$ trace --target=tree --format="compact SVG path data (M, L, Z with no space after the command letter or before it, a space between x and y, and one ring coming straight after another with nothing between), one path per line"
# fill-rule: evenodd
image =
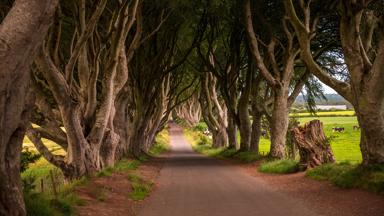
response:
M115 102L116 98L128 79L128 63L137 47L140 30L133 31L134 25L139 13L140 1L136 0L110 3L106 0L101 0L96 2L79 1L74 4L76 10L68 10L68 3L64 2L60 5L64 13L64 18L68 19L72 26L61 24L61 16L56 17L59 24L55 26L35 60L36 64L34 90L37 98L36 105L38 112L42 118L33 118L32 122L40 126L36 128L29 127L27 135L42 155L51 163L61 169L67 178L72 179L92 174L104 167L113 165L115 152L119 141L119 136L116 132L113 123L115 115ZM67 152L65 156L52 154L40 138L46 138L55 142ZM110 9L111 13L105 13L106 8ZM132 37L126 40L131 32ZM65 128L64 132L60 127L61 125ZM93 12L87 9L93 7ZM135 25L141 25L137 21Z
M58 3L57 0L48 1L30 0L16 0L14 4L0 26L0 101L0 143L0 215L26 215L23 199L20 176L20 154L23 140L29 117L31 103L31 98L28 93L28 85L30 78L30 67L37 48L41 45L51 23Z
M304 85L308 78L309 73L295 68L299 52L299 48L294 43L294 35L287 26L287 22L279 11L281 10L280 5L268 4L263 1L258 1L256 15L260 21L259 25L259 29L255 32L252 15L252 9L250 0L246 0L244 6L245 24L251 53L257 68L268 84L272 88L273 94L273 108L270 121L271 133L271 149L270 153L272 157L281 158L285 158L285 143L288 126L289 112L289 108L292 104ZM269 10L266 8L272 8L273 12L277 18L270 21L267 20L265 15ZM298 78L298 80L294 85L294 78ZM297 72L302 72L299 76L296 75ZM295 87L290 91L292 85Z
M319 33L319 23L325 16L314 13L313 7L320 3L324 7L323 2L300 1L298 6L301 16L299 17L296 7L291 0L285 0L284 3L287 15L297 35L301 50L301 59L305 63L307 68L323 82L330 86L352 104L355 110L359 124L361 128L361 134L360 145L363 158L363 164L384 163L384 111L383 107L384 101L384 38L383 29L384 17L380 11L380 6L378 1L369 1L363 0L351 1L345 0L339 1L338 10L340 14L339 20L339 32L343 57L347 66L347 80L342 80L338 79L328 73L314 60L312 47L313 41ZM331 4L331 12L334 12L333 4Z

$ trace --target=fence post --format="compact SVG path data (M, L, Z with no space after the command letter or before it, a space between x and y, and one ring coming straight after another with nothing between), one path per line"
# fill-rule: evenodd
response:
M52 187L55 199L59 198L58 197L56 186L54 179L52 170L49 171L52 185Z
M41 193L44 193L44 180L42 177L40 180Z

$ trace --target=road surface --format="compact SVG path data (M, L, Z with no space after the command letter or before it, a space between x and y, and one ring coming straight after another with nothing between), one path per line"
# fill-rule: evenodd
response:
M170 130L172 152L166 156L166 161L158 179L158 189L149 197L144 206L138 214L138 216L281 216L306 216L319 215L311 210L308 206L304 206L300 201L292 197L274 191L263 182L257 178L247 174L240 168L226 164L213 158L208 157L195 153L188 142L184 138L181 127L176 126L172 126Z

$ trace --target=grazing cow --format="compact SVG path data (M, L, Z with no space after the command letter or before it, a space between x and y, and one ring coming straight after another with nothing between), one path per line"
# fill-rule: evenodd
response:
M355 131L356 130L360 130L360 126L355 126L357 125L353 126L353 130Z
M332 132L344 132L345 130L345 128L343 127L334 127L333 129L332 127Z

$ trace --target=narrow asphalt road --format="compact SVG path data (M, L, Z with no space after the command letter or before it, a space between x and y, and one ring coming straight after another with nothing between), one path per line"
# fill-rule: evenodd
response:
M148 199L138 216L252 216L307 216L318 215L294 197L287 196L274 191L261 181L256 178L246 174L244 171L237 167L225 164L215 159L200 155L196 153L192 150L190 145L183 136L182 129L177 126L172 126L170 130L172 150L171 153L166 156L167 158L158 180L159 188Z

